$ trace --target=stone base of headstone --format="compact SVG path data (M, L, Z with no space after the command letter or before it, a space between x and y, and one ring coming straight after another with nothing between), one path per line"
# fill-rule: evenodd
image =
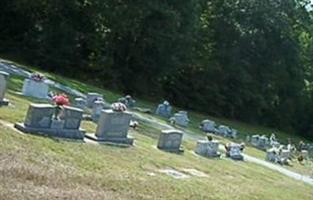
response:
M184 151L185 151L183 147L181 147L178 149L163 148L159 148L159 147L157 148L163 151L171 153L175 153L179 154L180 153L184 153Z
M4 99L0 101L0 106L8 106L9 104L9 100L5 99Z
M98 137L94 134L85 134L86 138L99 142L109 143L120 144L133 145L134 141L134 138L130 137L124 138L106 138Z
M234 160L244 160L244 157L241 155L234 155L229 157L232 158Z
M84 139L85 132L86 131L81 129L79 130L66 129L54 128L34 128L25 126L23 123L17 123L13 126L20 131L27 133L39 135L44 135L52 137L56 137L74 139Z

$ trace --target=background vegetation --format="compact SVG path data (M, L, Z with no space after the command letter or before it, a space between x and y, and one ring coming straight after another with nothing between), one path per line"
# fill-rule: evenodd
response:
M312 124L313 112L312 86L313 76L312 14L309 9L307 0L190 0L186 1L174 0L169 1L153 0L146 1L140 0L65 0L0 0L0 54L22 59L30 64L40 66L42 69L87 81L105 87L156 101L166 98L176 105L220 117L220 116L256 124L271 126L287 131L299 133L306 137L313 137L313 128Z

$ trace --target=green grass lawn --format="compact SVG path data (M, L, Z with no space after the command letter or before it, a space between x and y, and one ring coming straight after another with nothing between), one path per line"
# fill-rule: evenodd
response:
M311 186L284 176L276 172L255 164L246 162L237 162L227 159L209 159L197 156L193 152L196 143L188 140L183 143L185 150L184 154L174 154L161 151L156 148L157 138L161 131L142 122L137 130L130 130L130 135L136 138L134 147L123 148L114 146L82 143L37 136L20 134L12 129L0 124L0 199L136 199L225 199L270 200L281 199L288 200L301 199L305 200L313 198L313 190ZM21 96L15 93L21 90L23 80L13 75L10 79L7 97L11 102L12 106L0 108L0 120L12 123L24 121L29 102L43 102L36 99ZM104 94L108 101L115 101L120 95L112 92L81 83L77 81L55 76L48 74L52 79L58 80L85 93L89 91L95 91ZM192 176L186 179L175 179L158 171L167 168L171 168L180 171L187 169L194 169L206 173L207 177ZM245 132L266 133L273 131L267 128L251 126L247 124L208 117L219 123L224 123ZM200 121L208 116L191 112L190 117L192 121L188 130L195 134L204 135L197 127ZM300 166L296 165L289 169L308 174L312 172L312 165ZM251 147L247 147L246 153L263 159L266 153ZM89 122L83 122L82 127L89 132L95 132L96 124ZM152 103L139 101L140 106L151 108L156 107ZM286 133L280 132L280 137L291 137ZM229 140L215 136L223 142L229 142ZM162 118L157 119L165 123Z

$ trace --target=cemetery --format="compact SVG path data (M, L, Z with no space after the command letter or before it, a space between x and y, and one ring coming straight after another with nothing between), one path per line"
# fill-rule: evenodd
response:
M180 111L172 116L173 124L179 126L179 130L175 129L160 129L154 130L153 124L149 125L150 129L146 129L144 121L135 121L133 117L133 111L128 110L131 106L118 103L109 104L100 93L90 93L86 92L86 97L74 97L72 107L66 94L53 95L51 99L53 104L43 103L30 103L27 110L23 109L19 110L21 104L15 101L11 102L17 106L13 112L18 112L25 117L18 122L13 118L8 117L16 129L24 133L60 138L72 139L68 141L84 141L83 146L79 146L75 143L68 143L54 144L54 140L49 141L48 147L42 146L45 152L50 152L49 146L57 145L64 153L69 151L78 156L75 160L89 161L91 149L96 148L96 154L99 159L93 158L92 162L101 167L101 176L109 178L113 172L128 177L124 170L120 170L119 166L130 170L134 173L146 173L144 167L137 167L137 163L144 163L151 159L159 168L154 170L153 176L162 184L171 185L162 178L165 174L179 181L185 179L193 181L197 178L205 178L208 185L212 180L219 181L220 177L216 171L207 166L219 166L216 168L222 168L226 165L231 168L236 166L226 160L246 160L242 163L249 163L244 173L251 178L258 174L257 167L244 157L243 151L246 147L242 144L231 142L225 144L225 156L219 147L225 143L214 139L210 136L205 139L191 139L189 127L198 128L203 132L214 133L213 137L222 136L228 141L238 137L237 131L225 125L218 126L213 120L203 120L199 127L189 124L190 120L186 111ZM264 160L283 165L293 166L295 161L290 160L292 153L285 148L278 151L267 148L274 146L272 137L252 135L247 141L258 149L267 150ZM162 102L154 113L164 118L165 125L172 109L168 102ZM301 153L305 163L309 161L309 152L310 144L305 144ZM39 142L25 136L25 140L41 146ZM103 167L106 162L120 163L117 165ZM115 149L120 145L133 146L133 148ZM6 90L8 84L0 84L1 92ZM93 122L86 121L83 116L90 113L90 118ZM114 144L114 146L102 145L98 147L90 144ZM8 81L8 74L4 73L5 77L1 83ZM156 139L152 139L146 135L155 134ZM256 180L255 184L262 184L262 180ZM220 158L202 160L200 158ZM184 166L185 168L175 168L175 166ZM15 137L13 133L9 133L10 137ZM195 152L199 158L189 152ZM166 164L169 168L160 167ZM162 160L158 155L162 152ZM151 147L150 143L159 150ZM189 137L184 140L184 135ZM244 151L249 153L249 148ZM4 110L0 110L2 116ZM130 126L136 128L130 130ZM136 137L136 145L133 144ZM274 176L281 177L277 175L272 172ZM248 188L248 184L242 183ZM46 141L44 136L41 140ZM150 117L154 115L147 113ZM177 187L181 187L179 182Z

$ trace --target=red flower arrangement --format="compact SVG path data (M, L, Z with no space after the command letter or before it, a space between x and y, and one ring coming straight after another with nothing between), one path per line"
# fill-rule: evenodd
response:
M58 94L60 95L56 95L52 97L52 101L56 104L54 118L56 120L60 120L61 117L62 119L63 110L63 106L69 106L70 104L69 98L68 98L66 94Z
M59 106L69 106L70 104L69 98L68 98L66 94L62 94L58 95L55 95L52 99L55 104Z

